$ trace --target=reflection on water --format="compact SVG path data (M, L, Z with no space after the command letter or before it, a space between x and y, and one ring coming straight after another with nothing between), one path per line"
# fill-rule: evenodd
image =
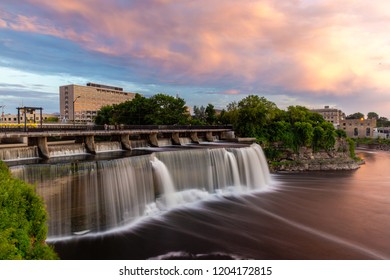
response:
M62 258L73 259L111 259L188 258L277 259L390 259L390 183L390 173L385 171L390 162L390 154L385 152L371 152L363 151L358 154L365 159L366 164L356 171L321 172L273 175L273 180L278 182L276 189L266 192L255 191L249 194L216 195L204 201L180 207L160 215L146 218L138 223L118 233L96 236L88 236L53 243Z

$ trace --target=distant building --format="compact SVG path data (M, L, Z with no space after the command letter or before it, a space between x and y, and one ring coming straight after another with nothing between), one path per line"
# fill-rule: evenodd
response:
M98 84L88 82L86 86L72 84L68 85L60 86L59 90L60 92L60 118L62 122L70 120L70 121L81 122L92 122L98 111L103 106L116 104L131 100L135 97L135 93L127 92L123 91L123 88Z
M22 125L25 121L23 113L19 115L19 122L18 119L18 114L2 114L0 119L0 123L8 124L15 123L22 123ZM32 113L27 113L26 116L26 123L40 123L41 121L39 112L38 114ZM51 119L58 118L59 118L59 115L55 114L42 114L42 122L45 122Z
M365 119L361 118L363 119L348 119L344 120L341 124L340 129L343 129L346 133L348 137L355 138L363 138L368 137L373 139L377 121L374 117L374 119Z
M373 132L373 136L374 138L378 138L389 139L390 137L390 127L377 127L379 128L375 128Z
M313 109L310 111L315 112L316 112L322 115L325 120L331 123L336 127L334 128L339 128L340 124L344 121L346 117L345 113L338 109L332 108L328 107L330 106L325 106L324 108L320 109Z

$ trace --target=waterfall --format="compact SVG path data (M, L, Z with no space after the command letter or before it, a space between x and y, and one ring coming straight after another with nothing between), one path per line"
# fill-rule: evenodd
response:
M96 148L96 152L98 153L105 152L117 151L121 151L122 149L121 143L113 141L114 142L96 142L95 144Z
M239 186L241 185L240 181L238 165L235 157L233 153L231 152L226 152L226 154L228 162L228 168L230 171L232 175L233 179L233 185L235 186Z
M253 145L245 148L232 148L192 149L158 152L152 154L102 161L43 164L35 164L11 167L11 171L15 176L35 185L38 193L45 201L49 215L49 238L56 238L92 232L102 232L115 229L135 221L142 217L180 205L203 199L211 195L234 191L257 190L265 189L271 182L267 164L260 146Z
M159 190L164 196L164 203L166 208L170 208L174 206L176 204L175 202L174 195L176 191L171 177L167 168L164 163L159 160L154 156L153 157L151 161L152 165L152 166L155 171L156 182Z
M34 158L38 158L39 156L37 147L17 147L19 148L14 148L0 149L0 160L6 161L17 160L29 159Z
M69 144L67 145L57 145L49 146L49 151L50 157L55 157L66 156L75 155L86 154L87 152L84 144Z

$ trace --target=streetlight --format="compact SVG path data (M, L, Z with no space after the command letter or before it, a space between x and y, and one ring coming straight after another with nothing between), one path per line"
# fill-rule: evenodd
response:
M1 119L3 122L4 114L4 109L5 105L1 105L3 106L0 106L1 109L2 107L2 111L1 118L3 119Z
M76 100L82 96L77 96L73 101L73 124L75 127L75 102L78 101Z

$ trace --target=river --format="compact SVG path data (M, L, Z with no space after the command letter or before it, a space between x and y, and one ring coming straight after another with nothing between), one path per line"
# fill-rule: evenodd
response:
M271 174L271 183L268 187L246 191L234 191L210 195L199 201L186 203L159 213L140 218L119 230L108 231L103 234L88 234L48 240L54 247L61 259L272 259L296 259L300 260L313 259L390 259L390 173L388 169L390 162L390 153L381 151L359 150L357 154L367 162L357 170L347 171ZM203 176L200 172L197 176Z

